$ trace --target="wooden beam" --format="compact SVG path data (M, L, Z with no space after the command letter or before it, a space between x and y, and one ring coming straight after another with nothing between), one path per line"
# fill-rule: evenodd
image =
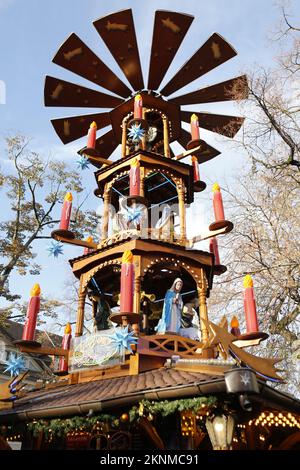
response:
M201 147L199 146L196 147L190 150L188 150L176 156L175 156L174 160L180 160L185 158L190 155L191 155L199 150L200 150Z
M57 348L37 347L33 347L22 345L18 345L18 347L21 352L35 354L46 355L63 356L66 358L68 358L69 351L61 348Z
M83 240L67 238L57 234L53 233L52 239L53 238L58 241L69 244L79 246L85 247L93 249L97 249L97 245L96 243L90 242Z

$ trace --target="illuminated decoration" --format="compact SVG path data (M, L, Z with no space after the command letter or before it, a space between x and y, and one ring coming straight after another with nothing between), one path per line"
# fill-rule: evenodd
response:
M88 133L87 144L87 148L95 148L96 136L97 129L97 125L95 121L93 121L90 126Z
M247 333L253 333L259 331L258 326L255 297L254 296L253 281L251 275L246 275L243 280L244 294L244 309L247 329Z
M215 415L206 419L206 426L209 436L211 442L214 450L226 450L230 449L232 441L235 423L234 419L232 415L227 415L224 414L220 415Z
M115 329L111 328L110 329L101 331L84 336L80 336L72 338L70 348L68 368L68 372L71 373L84 370L96 369L102 369L114 366L124 362L124 355L122 350L121 353L116 346L116 342L112 338L115 332Z
M192 140L198 140L200 139L199 124L198 116L196 114L192 114L190 121L191 125L191 136Z
M7 366L4 372L10 372L11 377L19 376L18 375L22 372L20 371L25 370L25 360L23 356L21 355L17 356L16 354L12 353L10 353L9 359L5 363Z
M22 336L22 340L29 341L34 341L35 331L37 318L40 308L40 295L41 291L40 287L37 282L33 287L30 292L30 299L28 305L25 322Z
M80 156L76 163L77 163L78 168L80 168L82 170L88 169L89 167L89 162L86 157L82 156Z
M115 328L114 334L110 337L116 344L118 352L123 352L124 350L128 350L132 353L131 344L136 344L138 339L134 335L136 334L132 331L129 331L129 329L127 325L126 327Z
M58 256L63 254L63 244L59 242L53 241L52 241L47 249L47 250L49 253L48 257L49 256L52 256L56 258L58 258Z
M230 333L236 336L240 336L239 322L236 316L233 316L231 320L230 326L231 328Z
M182 413L181 411L181 432L182 436L189 437L189 436L194 437L196 433L196 417L194 413L192 412L187 411L183 411Z
M249 426L253 425L267 428L273 427L290 428L295 428L300 429L300 417L291 413L272 411L264 411L255 419L250 420L248 423Z
M62 230L69 230L69 226L70 222L72 207L72 202L73 198L71 193L69 191L65 196L61 214L60 227L58 227Z
M142 115L143 103L141 94L137 94L134 99L134 119L141 119L142 117Z
M129 313L133 312L134 283L134 272L133 255L130 250L125 250L122 256L121 276L120 287L120 311L122 312Z
M132 141L137 143L141 141L145 134L145 130L141 128L142 124L137 124L139 125L133 124L128 130L128 136Z

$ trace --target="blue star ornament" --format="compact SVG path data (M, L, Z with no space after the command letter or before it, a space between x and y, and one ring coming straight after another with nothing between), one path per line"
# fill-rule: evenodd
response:
M25 370L25 360L23 356L22 355L18 356L16 354L12 353L11 353L9 357L8 361L5 362L7 366L7 368L3 371L6 372L10 372L11 377L20 375L21 370Z
M138 339L134 336L134 332L128 330L128 326L124 327L120 327L115 329L114 334L110 337L116 344L119 353L126 349L132 352L131 349L131 344L136 344Z
M76 164L77 163L78 168L82 169L80 170L84 170L88 168L89 168L89 161L83 156L79 156L81 157L77 160Z
M133 124L128 130L128 135L130 139L134 142L138 142L144 137L145 133L144 129L141 128L141 124L135 125L137 124Z
M62 243L58 242L52 241L47 250L49 252L49 256L53 255L56 259L60 254L61 256L63 253L63 247Z

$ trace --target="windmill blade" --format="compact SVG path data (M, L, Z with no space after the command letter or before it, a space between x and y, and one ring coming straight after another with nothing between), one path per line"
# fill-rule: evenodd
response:
M208 130L228 137L233 138L239 130L243 123L245 119L241 117L215 114L192 111L181 111L181 119L185 122L190 123L191 118L192 114L197 114L199 122L199 127L203 128Z
M132 86L134 90L139 90L144 88L144 84L143 79L138 49L133 18L131 9L130 9L117 12L101 18L93 22L95 27L129 82Z
M205 103L217 102L222 101L226 101L246 99L249 93L247 79L246 75L244 75L207 87L197 90L193 92L170 99L169 101L178 105L183 105Z
M56 132L63 143L66 144L87 135L90 124L95 121L97 125L97 129L100 129L109 125L110 121L109 113L100 113L96 114L90 114L78 116L69 117L54 119L50 120Z
M50 76L46 76L44 94L45 106L66 107L113 108L124 102L122 99L78 85L62 80Z
M199 163L203 163L212 159L219 155L221 152L208 144L204 141L201 141L201 149L195 152L194 154L197 158ZM177 140L185 149L187 145L187 144L191 139L190 135L185 129L181 129L181 134L179 138L177 138Z
M157 90L166 73L179 48L194 18L193 16L185 14L169 11L159 10L155 12L155 18L152 42L150 64L148 82L148 89Z
M113 152L117 147L119 143L115 137L112 129L105 134L97 138L95 148L102 158L108 158Z
M227 41L215 32L195 53L181 68L177 73L161 91L162 95L168 96L184 86L235 56L237 53Z
M75 33L72 33L59 49L54 57L52 61L56 64L89 80L116 94L125 98L131 95L131 91L87 46Z

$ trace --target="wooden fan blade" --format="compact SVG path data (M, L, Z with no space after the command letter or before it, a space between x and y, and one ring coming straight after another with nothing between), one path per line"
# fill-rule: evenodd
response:
M124 102L125 100L78 85L62 80L50 76L46 76L44 91L45 106L66 107L113 108Z
M235 56L237 53L230 44L225 41L219 34L214 33L195 53L181 68L177 73L161 91L162 95L168 96L184 86Z
M244 121L244 118L236 116L221 115L208 113L189 111L181 111L181 119L185 122L190 123L192 113L198 116L199 123L199 127L203 128L208 130L228 137L233 138L237 132L238 132Z
M185 14L169 11L159 10L155 12L155 18L152 42L149 74L148 83L148 89L155 90L158 88L166 73L179 48L194 18L193 16Z
M87 46L74 32L68 38L61 46L54 57L52 61L56 64L89 80L116 94L126 98L131 95L131 91Z
M96 114L90 114L78 116L69 117L54 119L50 120L57 134L64 144L66 144L87 135L90 124L95 121L97 125L97 129L100 129L109 125L110 121L109 113L100 113Z
M119 143L115 137L112 129L105 134L97 138L95 147L96 151L100 153L102 158L108 158L117 147Z
M144 88L144 84L143 79L138 49L133 18L131 9L123 10L103 17L93 22L95 27L121 69L132 86L134 90L139 90Z
M169 101L174 103L178 105L183 105L205 103L246 99L248 96L248 88L247 77L243 75L226 81L207 87L197 90L193 92L170 99Z
M219 155L221 152L203 141L201 141L201 149L197 151L193 154L197 157L199 163L203 163L212 159ZM177 140L185 149L187 145L187 144L191 139L190 135L185 129L181 129L181 134L179 138L177 138Z

